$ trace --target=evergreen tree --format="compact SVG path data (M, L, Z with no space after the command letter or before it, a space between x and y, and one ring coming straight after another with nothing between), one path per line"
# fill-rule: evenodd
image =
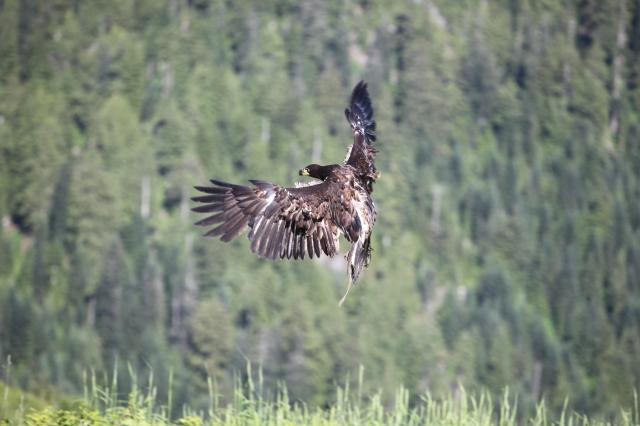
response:
M151 365L161 399L167 398L170 373L174 414L185 404L198 410L207 408L207 375L215 379L224 398L229 397L234 374L246 370L247 360L262 367L265 396L286 382L291 399L322 406L332 401L335 384L357 386L360 367L364 370L363 398L382 392L385 405L400 383L414 394L428 390L435 397L464 388L491 390L495 401L509 385L527 413L542 397L550 410L560 413L569 394L569 408L609 417L620 405L630 407L633 384L639 382L640 271L640 5L627 0L561 2L501 1L456 2L271 0L259 3L215 0L54 2L3 0L0 11L0 360L11 354L15 383L36 390L46 383L71 396L83 390L83 371L93 368L100 379L117 368L123 393L129 385L127 362L139 373ZM210 177L235 182L256 178L289 185L304 164L340 162L352 137L342 115L349 90L359 78L368 81L378 119L378 168L383 172L374 194L379 215L373 242L375 257L344 309L335 306L345 283L340 257L309 262L265 262L251 254L243 237L229 244L198 237L189 210L193 186Z

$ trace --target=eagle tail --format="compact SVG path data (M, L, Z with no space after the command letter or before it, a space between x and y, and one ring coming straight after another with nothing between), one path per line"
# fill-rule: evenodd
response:
M371 255L370 237L365 238L361 237L353 244L347 256L348 266L348 284L346 292L340 301L338 306L342 306L351 289L356 282L363 268L368 266Z
M349 108L345 108L345 116L353 131L363 135L365 140L370 144L376 140L375 132L376 128L376 123L374 119L374 111L367 87L367 83L360 81L353 90L351 97Z

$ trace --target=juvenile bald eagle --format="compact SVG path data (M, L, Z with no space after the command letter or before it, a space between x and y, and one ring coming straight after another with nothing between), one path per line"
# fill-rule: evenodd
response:
M345 115L351 127L354 139L342 164L321 165L311 164L298 171L301 176L308 176L320 180L310 185L299 187L284 187L260 180L249 180L254 186L243 186L211 179L214 186L195 186L197 190L206 194L191 199L203 204L193 208L194 212L212 214L196 223L201 226L216 226L204 234L228 242L235 238L248 226L251 251L266 259L300 259L318 257L323 253L331 257L337 254L340 235L344 235L351 246L346 258L348 262L348 287L341 301L341 305L364 267L368 266L371 256L371 245L370 240L376 218L376 209L371 196L373 184L379 175L374 164L376 150L373 145L376 139L374 113L366 83L362 81L355 86Z

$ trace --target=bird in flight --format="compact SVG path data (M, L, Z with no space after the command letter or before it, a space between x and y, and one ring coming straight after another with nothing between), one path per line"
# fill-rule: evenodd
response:
M250 180L252 186L244 186L211 179L212 186L195 186L197 190L205 194L191 198L195 202L201 204L193 208L194 212L208 214L195 225L212 227L203 236L218 237L225 242L231 241L247 228L252 251L263 258L302 260L306 254L309 258L318 257L323 253L333 258L339 251L339 238L342 234L351 245L346 258L348 265L348 287L338 305L343 304L351 288L358 278L363 268L368 266L371 258L371 237L377 214L375 205L372 198L373 184L380 175L373 162L377 151L374 146L376 124L372 105L366 83L361 80L353 90L345 115L354 137L343 163L326 165L311 164L301 169L298 174L316 179L306 186L286 187L259 180Z

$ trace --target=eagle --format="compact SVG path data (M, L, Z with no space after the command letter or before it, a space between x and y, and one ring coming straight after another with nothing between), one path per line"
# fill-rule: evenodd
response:
M339 237L344 236L351 246L346 258L348 265L348 287L339 304L341 306L364 268L368 266L371 258L371 237L377 214L372 196L373 184L380 175L374 163L377 150L374 145L376 141L374 111L366 83L361 80L353 89L345 115L353 133L353 141L342 164L324 165L310 164L298 171L300 176L307 176L316 179L307 184L293 187L285 187L261 180L248 180L253 186L245 186L212 179L213 186L194 186L197 190L205 194L193 197L192 201L201 204L191 209L195 212L208 215L194 224L213 228L204 233L205 237L218 237L225 242L231 241L247 228L251 251L266 259L287 259L302 260L306 256L310 258L319 257L323 254L333 258L339 251Z

